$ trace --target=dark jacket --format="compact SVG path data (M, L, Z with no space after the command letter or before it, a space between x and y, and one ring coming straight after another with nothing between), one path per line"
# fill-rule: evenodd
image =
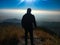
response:
M22 23L21 21L22 25L22 27L25 28L33 28L33 26L36 27L36 23L34 15L30 14L25 14L22 19Z

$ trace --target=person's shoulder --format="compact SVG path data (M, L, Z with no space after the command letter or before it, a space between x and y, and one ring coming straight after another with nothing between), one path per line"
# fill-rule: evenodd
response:
M35 17L33 16L35 15L31 14L32 17Z
M33 16L35 15L31 14L29 15Z
M24 16L28 15L26 14L22 15Z

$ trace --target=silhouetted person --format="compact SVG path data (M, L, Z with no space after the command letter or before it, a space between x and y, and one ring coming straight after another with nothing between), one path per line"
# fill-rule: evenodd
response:
M29 32L30 35L31 45L35 45L33 43L33 27L36 27L36 23L34 15L31 14L31 9L29 8L28 7L27 12L23 17L21 23L22 21L22 26L25 30L25 45L27 45L28 32Z

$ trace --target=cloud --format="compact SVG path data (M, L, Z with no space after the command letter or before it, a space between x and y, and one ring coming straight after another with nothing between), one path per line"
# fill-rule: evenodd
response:
M60 22L60 11L54 11L42 10L32 10L32 14L34 14L36 18L37 21L49 21ZM15 18L21 19L23 15L27 12L27 10L19 9L0 9L0 13L2 13L4 18L1 19ZM0 16L2 16L1 14Z
M42 10L32 10L32 14L42 14L53 15L60 15L60 11L54 11ZM0 12L7 13L19 13L17 14L22 13L24 13L22 14L26 13L26 10L20 9L0 9Z

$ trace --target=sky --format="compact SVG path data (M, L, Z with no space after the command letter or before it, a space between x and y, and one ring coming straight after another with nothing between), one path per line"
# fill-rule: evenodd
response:
M20 9L25 9L30 8L40 10L38 9L43 10L60 10L60 0L0 0L0 10L2 8L6 8L4 9L9 8L9 9L11 8L15 9L13 8Z
M60 22L60 0L0 0L0 22L2 20L9 19L13 18L22 19L22 17L26 12L27 7L28 8L32 8L32 14L34 14L34 16L35 16L37 21L49 21Z
M46 10L32 10L31 14L32 13L34 15L37 22L43 21L52 22L60 22L60 11L52 11L48 10L50 11ZM23 16L26 12L28 10L20 9L0 9L0 20L4 20L3 21L7 19L14 19L12 18L20 19L21 20Z

